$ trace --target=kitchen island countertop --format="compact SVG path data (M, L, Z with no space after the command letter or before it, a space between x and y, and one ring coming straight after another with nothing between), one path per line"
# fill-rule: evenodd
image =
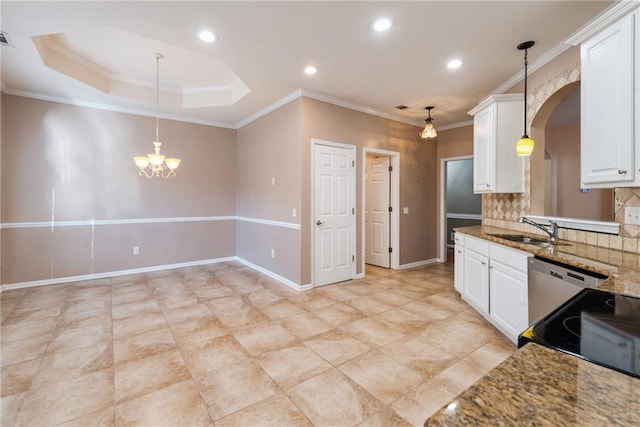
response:
M635 378L583 360L573 356L535 344L530 342L424 422L424 426L485 425L551 425L574 426L609 425L640 426L640 379Z

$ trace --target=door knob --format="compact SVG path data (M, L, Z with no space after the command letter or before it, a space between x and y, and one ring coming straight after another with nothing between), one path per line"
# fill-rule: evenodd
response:
M319 226L325 223L319 220L317 220L316 223L317 226Z

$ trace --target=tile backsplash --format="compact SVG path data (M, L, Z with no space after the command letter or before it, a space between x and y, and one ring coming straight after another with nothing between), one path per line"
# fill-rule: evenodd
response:
M637 254L640 254L640 226L627 224L624 223L624 208L628 206L633 207L640 207L640 188L616 188L614 192L615 206L615 222L620 224L620 235L615 235L577 230L559 228L558 235L560 239ZM522 215L527 215L529 211L524 194L485 194L482 199L483 213L482 224L494 226L520 232L545 235L543 232L529 225L517 222Z

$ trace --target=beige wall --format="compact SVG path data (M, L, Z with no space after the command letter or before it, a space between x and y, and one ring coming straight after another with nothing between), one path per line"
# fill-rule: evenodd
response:
M297 99L245 126L237 131L237 162L236 173L237 215L255 219L300 224L302 189L301 185L302 121L302 99ZM301 277L300 244L300 230L273 225L239 221L237 225L237 256L299 284L306 284L310 282ZM272 248L275 252L275 258L270 257ZM292 214L292 209L296 209L296 218ZM271 185L274 177L276 185Z
M409 215L400 214L400 265L437 258L437 231L436 212L437 189L436 185L437 173L437 143L420 140L418 127L351 110L309 98L303 98L302 175L302 213L301 217L302 229L302 282L308 284L311 280L311 166L311 139L316 139L354 145L356 146L357 216L357 251L356 258L357 272L361 274L362 251L361 245L363 229L361 221L362 181L362 148L368 147L400 152L400 206L409 208Z
M30 226L2 229L2 283L5 284L209 259L235 255L235 221L174 222L158 224L129 224L127 220L186 217L235 216L235 131L231 130L168 120L160 120L160 139L164 142L162 153L183 159L176 177L168 180L139 178L132 156L151 152L156 119L37 100L2 94L2 222L6 224L31 222L46 223L46 228ZM92 226L88 224L62 227L50 221L88 221L93 220L123 220L124 224ZM140 246L140 256L132 256L133 245Z
M400 152L400 205L409 208L409 215L400 215L400 265L437 258L437 196L438 142L422 141L418 136L419 128L306 98L298 99L236 131L161 119L160 132L164 153L183 158L177 177L169 180L140 178L131 157L149 152L154 135L154 119L13 96L3 95L2 123L2 222L10 225L2 230L2 284L7 284L123 270L233 256L237 256L299 284L311 283L310 188L311 138L357 145L357 211L361 211L362 148L370 147ZM130 223L149 218L236 216L249 219L189 222ZM451 141L448 151L461 142L456 131L443 132L440 141ZM362 228L358 214L357 241L357 266L360 271ZM91 226L90 220L115 220L122 223ZM61 226L60 221L81 221L73 226ZM140 255L132 256L132 246L140 246ZM31 223L16 227L13 223Z
M556 188L557 211L549 215L573 218L591 219L598 218L605 221L613 221L613 191L609 189L593 189L587 193L581 191L580 140L580 124L575 124L557 128L546 127L545 136L545 147L551 158L555 174Z

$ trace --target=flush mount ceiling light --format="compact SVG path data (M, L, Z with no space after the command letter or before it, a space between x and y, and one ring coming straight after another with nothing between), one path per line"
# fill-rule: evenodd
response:
M134 161L139 168L139 176L146 176L147 178L158 177L167 178L176 176L175 169L177 169L180 163L180 159L176 158L166 158L166 156L160 154L160 149L162 144L159 140L159 61L165 56L161 53L156 53L156 121L155 132L154 153L143 156L138 156L134 157Z
M425 107L428 112L428 117L429 118L425 119L426 124L424 128L420 133L421 138L430 140L437 138L437 132L434 125L433 126L433 121L431 117L431 110L435 107L431 106Z
M386 18L381 18L374 22L373 27L374 30L378 32L383 32L389 30L392 24L390 20Z
M528 63L527 59L528 49L534 46L535 42L533 41L527 41L519 44L517 47L518 50L524 50L524 121L523 136L516 142L516 152L518 156L530 156L532 153L535 145L534 140L529 137L527 133L527 69Z
M212 32L207 30L204 30L199 33L199 37L202 41L207 42L212 42L216 41L218 37L217 36L216 34Z
M462 64L462 61L458 59L451 59L447 64L447 68L450 69L455 69L459 68Z
M316 74L318 70L317 69L315 66L310 65L304 68L304 73L308 75L312 75Z

